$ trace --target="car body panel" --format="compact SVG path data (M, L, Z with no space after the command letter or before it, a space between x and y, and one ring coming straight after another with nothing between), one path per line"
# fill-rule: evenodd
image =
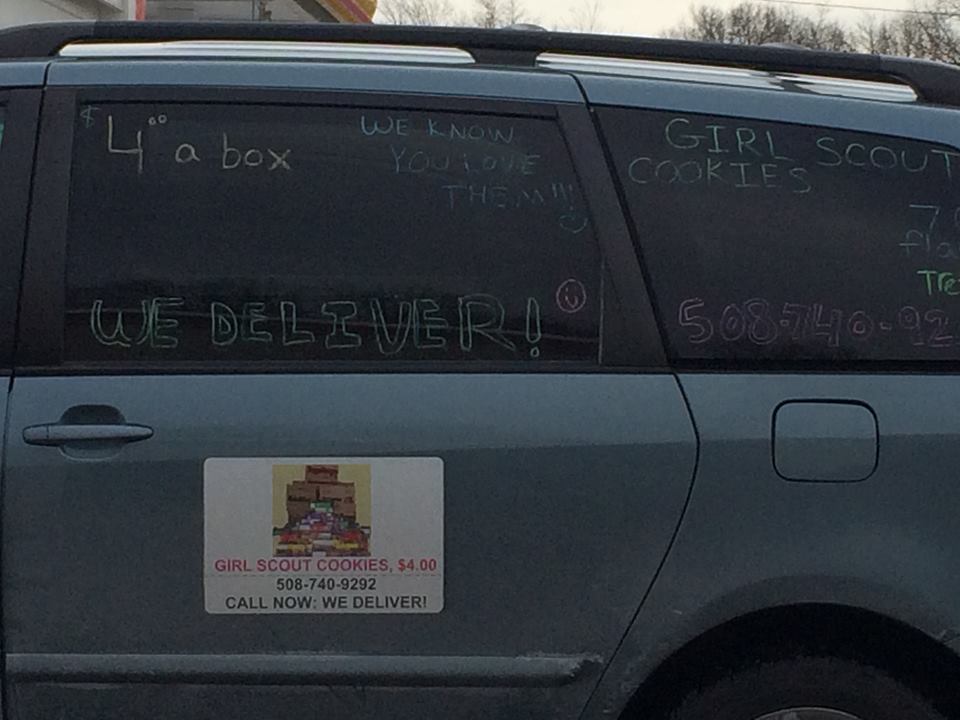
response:
M39 87L43 86L49 62L39 60L35 61L0 61L0 88Z
M653 588L585 711L584 719L616 717L640 685L664 660L707 631L760 610L807 603L858 607L901 622L944 644L955 642L960 625L960 607L956 603L956 535L952 519L960 505L949 470L957 461L956 380L943 365L938 372L855 373L851 372L765 373L755 368L679 372L679 378L697 427L701 453L692 497L675 543ZM918 104L823 96L786 89L762 89L577 73L590 103L811 125L898 136L960 146L956 110ZM790 482L778 474L774 461L774 420L777 409L791 402L849 404L867 409L876 417L878 442L875 470L859 482ZM814 464L822 471L831 461L820 457ZM923 475L915 470L918 458L923 458ZM817 428L811 427L807 441L815 441Z
M134 683L199 684L165 660L172 654L197 672L208 655L219 655L223 676L270 683L317 677L316 688L302 690L312 702L329 702L323 656L352 655L356 660L340 669L337 684L392 685L459 685L490 686L491 707L543 718L575 717L594 684L599 666L614 650L663 559L687 498L696 452L692 425L675 380L671 375L584 375L269 375L19 378L13 391L4 521L5 634L16 689L12 709L30 714L47 683L73 688L73 718L96 717L96 712L119 712ZM440 456L445 465L445 606L438 615L207 615L203 599L203 462L206 457L317 456ZM99 460L69 458L56 448L27 446L19 435L24 427L56 420L67 407L93 404L115 407L131 422L153 427L154 437ZM394 697L398 707L419 707L419 717L443 717L476 703L477 689L449 703L423 703L432 692L414 688L373 694ZM362 706L347 702L330 717L379 717L377 700ZM238 694L260 711L280 712L272 690ZM125 689L98 697L77 681L124 682ZM381 656L396 656L394 674L377 675ZM542 656L560 659L532 676L529 666ZM177 686L166 690L171 701L195 691ZM180 718L203 717L201 710L180 709ZM273 658L270 673L263 671L263 655ZM37 561L37 547L47 548L43 563ZM304 666L304 654L321 662ZM462 664L441 659L463 655Z
M679 375L702 441L697 477L684 520L663 569L584 717L608 717L658 664L699 635L726 622L766 608L807 603L841 605L868 610L914 627L940 642L955 640L960 629L955 519L960 509L960 492L952 470L960 461L960 416L955 411L960 396L954 376L690 373ZM868 406L875 412L879 430L878 468L868 479L857 483L792 483L779 476L773 464L771 429L774 413L783 402L794 401L849 401ZM923 458L924 471L917 471L917 458Z

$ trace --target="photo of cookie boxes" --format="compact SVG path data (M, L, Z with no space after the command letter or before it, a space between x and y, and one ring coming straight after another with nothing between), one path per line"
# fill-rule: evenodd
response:
M353 484L338 481L338 466L306 466L304 480L291 482L287 486L286 506L288 522L284 528L274 528L275 544L274 556L281 557L346 556L369 556L370 528L358 525L356 518L355 488Z

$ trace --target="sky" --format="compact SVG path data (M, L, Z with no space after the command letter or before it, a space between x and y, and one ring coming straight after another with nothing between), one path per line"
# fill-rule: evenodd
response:
M684 18L690 3L686 0L600 0L600 31L606 32L656 36L668 28L674 26ZM522 0L524 5L541 25L550 28L568 25L576 7L587 4L591 0ZM895 9L905 9L915 6L911 0L838 0L839 4ZM828 10L828 17L854 24L870 13L845 9ZM737 0L699 0L699 4L721 7L728 7L735 4ZM458 10L468 12L475 6L472 0L450 0ZM797 11L815 14L819 9L812 6L790 5ZM891 14L884 12L872 12L879 19ZM832 0L816 0L830 4ZM764 3L770 0L756 0Z

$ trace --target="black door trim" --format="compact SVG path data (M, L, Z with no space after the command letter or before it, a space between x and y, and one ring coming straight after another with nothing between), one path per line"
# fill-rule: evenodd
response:
M371 687L395 686L412 687L557 687L574 682L589 669L598 670L600 663L586 656L470 657L436 656L335 655L304 654L284 655L33 654L13 653L6 656L7 675L11 682L203 684L306 685L345 685Z

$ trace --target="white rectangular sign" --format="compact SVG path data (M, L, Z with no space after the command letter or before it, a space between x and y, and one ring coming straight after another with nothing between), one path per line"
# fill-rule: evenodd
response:
M443 462L438 458L211 458L204 462L204 584L206 612L220 614L365 613L437 613L443 609Z

